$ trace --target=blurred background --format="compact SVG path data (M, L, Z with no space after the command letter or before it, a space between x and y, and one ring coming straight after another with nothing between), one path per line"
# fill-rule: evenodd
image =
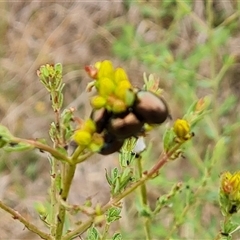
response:
M239 165L240 141L239 137L240 129L239 113L240 107L240 37L239 26L240 2L236 0L200 0L184 1L180 0L142 1L123 0L119 1L100 1L0 1L0 8L0 116L1 124L7 126L14 135L26 138L46 138L49 143L48 128L54 118L48 94L37 78L36 71L42 64L60 62L63 66L65 87L64 92L64 107L76 107L78 117L87 118L91 110L85 90L89 80L83 66L107 59L112 60L115 65L125 68L133 84L140 87L143 85L143 72L155 74L160 80L160 87L164 89L164 96L169 105L173 119L181 118L193 102L200 98L208 95L212 103L211 112L194 131L196 136L186 148L185 157L168 164L158 178L148 184L148 192L149 202L153 204L160 195L168 192L174 183L182 181L186 189L175 200L175 205L164 210L152 225L154 239L163 239L172 228L176 212L186 208L185 195L195 191L202 183L204 172L219 140L224 137L225 144L208 176L207 182L201 189L198 199L186 212L185 219L173 232L172 238L195 239L213 239L219 230L221 217L218 205L218 196L219 174L226 170L236 170ZM43 228L44 224L39 219L33 207L35 202L44 201L48 194L50 179L50 166L45 154L35 151L7 154L1 151L0 164L0 199ZM96 155L78 168L70 195L70 203L81 204L90 196L94 202L106 203L109 198L109 189L105 176L105 170L118 166L118 155L114 154L104 157ZM133 194L125 201L121 219L116 228L121 231L125 239L145 239L141 219L136 208L137 195ZM0 239L39 239L0 209ZM164 125L152 131L147 138L147 144L151 142L149 159L145 163L145 168L151 167L162 149L162 136ZM172 125L171 120L166 125Z

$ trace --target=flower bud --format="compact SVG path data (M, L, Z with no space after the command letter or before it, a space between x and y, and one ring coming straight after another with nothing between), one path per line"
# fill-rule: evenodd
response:
M84 130L90 133L91 134L92 134L96 131L96 127L95 122L91 119L87 119L89 120L86 120L81 128L81 130Z
M113 78L114 76L114 69L111 61L107 60L105 60L100 63L102 64L99 64L98 79L107 77L108 78Z
M119 99L116 99L112 104L112 112L115 113L119 113L123 112L127 110L127 107L125 103L123 103L125 102Z
M116 84L120 83L122 81L128 81L129 83L128 77L124 69L122 68L116 68L115 71L115 80Z
M93 79L96 79L97 77L98 69L94 66L90 65L86 65L88 66L85 66L85 70L89 76L90 77Z
M221 210L224 216L238 212L240 208L240 172L234 172L236 173L232 174L229 172L225 172L221 175L220 190L219 197Z
M186 120L182 119L177 119L174 124L173 129L176 135L179 139L185 141L183 140L187 140L192 137L192 135L190 131L190 126L188 122Z
M99 79L96 83L96 88L98 89L99 95L104 96L108 96L114 92L115 86L113 82L110 78L105 78L107 77Z
M91 138L92 138L90 133L86 131L82 130L77 130L74 134L73 139L74 137L74 141L79 145L82 146L86 146L90 144L91 140Z
M91 98L91 103L90 101L91 106L95 109L99 109L105 106L107 101L105 100L107 99L101 96L97 95L98 96L95 96Z

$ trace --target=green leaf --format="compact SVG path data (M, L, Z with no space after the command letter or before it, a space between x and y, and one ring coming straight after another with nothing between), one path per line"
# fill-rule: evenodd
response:
M98 231L95 227L92 227L88 229L87 234L87 240L99 240L100 239L100 235Z
M10 132L5 126L1 125L0 126L0 148L4 147L6 144L10 142L13 137L12 136Z
M56 187L58 191L59 192L60 192L62 188L61 183L61 175L59 174L55 175L57 176L53 176L56 178L56 182L54 183L56 183Z
M61 63L57 63L56 65L55 63L54 69L55 67L55 71L61 74L62 72L62 64Z
M111 173L111 176L113 183L119 175L119 173L118 168L114 168Z
M135 93L133 93L133 92L129 90L127 91L126 92L125 102L127 106L133 106L135 99Z
M114 183L113 195L115 195L119 193L121 189L120 182L120 178L119 177L117 178L116 179Z
M152 212L149 206L146 205L142 205L140 211L139 209L140 216L141 216L149 218L152 216Z
M121 213L121 209L119 208L114 207L110 208L107 212L107 216L106 217L107 223L111 223L120 219L121 218L120 213Z
M106 169L105 170L105 175L109 185L111 186L112 184L112 180L110 176L109 178L109 176Z
M49 73L48 68L44 65L40 67L40 70L44 77L47 78L49 77Z
M212 157L210 161L213 167L216 163L216 162L222 159L225 159L225 156L227 151L226 138L222 137L223 138L220 138L216 144L214 149L213 152Z
M122 240L122 236L121 233L115 233L113 236L112 240Z
M168 152L170 148L171 148L174 141L175 135L173 131L173 129L167 129L164 134L163 137L163 145L165 152Z
M39 202L34 202L34 208L38 213L38 214L46 216L47 215L47 211L46 208L43 203Z

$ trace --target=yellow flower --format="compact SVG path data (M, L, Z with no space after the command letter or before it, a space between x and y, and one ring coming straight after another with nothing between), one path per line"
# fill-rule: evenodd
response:
M98 93L98 94L91 99L91 104L93 108L98 109L105 107L108 111L112 111L115 113L120 113L127 110L126 109L132 106L135 100L135 94L132 89L132 86L130 82L126 73L123 68L118 68L114 69L112 62L108 60L103 60L105 61L95 63L94 66L87 66L86 70L90 76L93 76L89 72L93 74L96 80L89 84L87 89L91 90L94 85Z
M225 217L238 212L240 208L240 171L239 171L232 174L229 172L225 172L221 175L220 184L219 202L222 213Z
M91 119L87 119L89 120L86 120L81 128L81 130L84 130L90 133L91 134L93 134L96 130L96 126L95 122Z
M92 140L89 146L89 148L92 152L96 152L100 151L100 150L104 144L104 140L102 136L96 133L94 133L92 137Z
M100 63L96 63L95 65L98 69L99 67L98 76L97 74L98 79L104 78L105 77L113 79L114 75L114 70L112 62L108 60L105 60Z
M190 127L189 123L185 120L183 119L177 119L174 124L173 129L176 135L180 141L185 141L191 138L192 137L192 133L190 131Z
M115 99L112 103L112 100L109 101L111 101L110 103L111 111L114 113L120 113L126 111L127 107L125 103L123 103L125 102L119 99Z
M117 84L122 81L128 81L130 83L127 75L124 69L122 68L116 68L115 71L115 77L114 75L115 83Z
M91 140L92 138L90 133L84 130L77 130L74 134L74 136L73 137L75 142L79 145L84 146L88 146L91 142Z
M98 88L99 95L103 96L107 96L113 93L115 88L115 85L111 78L103 77L105 78L101 78L97 81L96 86L97 90Z
M97 95L98 96L94 96L91 100L91 104L94 109L99 109L105 106L106 104L106 98L105 98L101 96Z
M229 172L224 172L221 177L221 182L220 191L229 197L229 199L236 201L240 201L240 171L238 172L234 172L236 173L232 174Z
M125 101L127 92L131 87L131 85L129 81L123 80L123 81L119 83L115 89L114 93L116 94L114 95L121 99Z

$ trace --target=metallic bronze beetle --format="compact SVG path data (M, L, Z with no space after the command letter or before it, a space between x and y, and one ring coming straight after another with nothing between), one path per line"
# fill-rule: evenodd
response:
M166 103L162 98L155 94L151 92L147 91L140 91L136 93L136 99L134 104L132 108L133 109L133 113L136 115L139 120L149 124L160 124L164 122L169 116L169 112L168 107Z
M104 144L99 153L103 155L107 155L111 154L120 150L124 142L124 140L122 139L118 139L114 136L107 132L105 132L104 135Z
M134 113L130 112L128 112L127 115L122 118L120 117L114 117L110 118L109 122L107 126L107 131L113 135L120 139L126 139L130 137L135 136L140 132L143 127L144 123L137 118Z
M91 113L90 118L95 122L96 126L96 131L97 133L101 133L103 131L107 124L110 117L111 117L111 113L106 110L105 108L100 108L102 109L96 109L98 110L94 109Z

